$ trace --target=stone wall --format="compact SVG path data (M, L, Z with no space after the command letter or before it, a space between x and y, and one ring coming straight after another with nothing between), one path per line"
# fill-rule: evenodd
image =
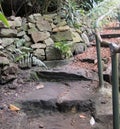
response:
M88 39L88 34L90 35L93 32L90 32L88 33L88 27L84 25L81 29L81 30L73 28L67 25L66 21L64 19L60 19L58 15L57 17L57 14L52 14L41 16L41 14L32 14L34 15L30 15L27 19L25 18L10 16L12 17L8 18L10 26L10 28L6 28L1 22L0 25L0 47L1 51L9 56L13 53L15 49L19 49L22 50L24 46L25 47L33 49L32 50L32 54L41 60L57 60L62 58L61 53L61 52L54 47L54 43L57 42L65 41L66 43L71 44L71 50L73 54L78 54L83 52L90 44L89 37Z

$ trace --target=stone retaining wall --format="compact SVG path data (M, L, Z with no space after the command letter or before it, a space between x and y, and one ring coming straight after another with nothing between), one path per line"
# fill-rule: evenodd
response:
M32 14L34 15L30 15L27 19L25 18L10 16L12 17L8 18L10 26L10 28L6 28L1 22L0 27L0 46L1 52L6 53L10 56L12 52L16 49L20 49L21 51L23 47L27 47L32 49L32 54L41 60L57 60L62 58L61 53L61 52L54 47L54 43L56 42L60 42L64 41L65 43L72 44L71 47L71 49L72 53L76 54L81 53L86 49L86 47L90 45L89 39L87 35L88 34L87 32L88 28L86 26L81 28L81 30L73 28L67 25L66 21L64 19L60 19L58 15L57 17L57 14L52 14L41 16L41 14ZM90 31L89 35L91 33Z

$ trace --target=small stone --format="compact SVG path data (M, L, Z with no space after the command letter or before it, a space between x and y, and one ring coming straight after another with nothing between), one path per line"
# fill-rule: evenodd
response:
M27 30L29 35L30 34L31 34L35 32L39 32L37 28L31 28Z
M50 33L48 32L32 32L31 35L34 42L35 43L39 43L37 42L43 41L50 37Z
M56 25L52 23L51 24L52 29L56 28Z
M52 34L52 39L55 41L72 41L73 39L72 40L72 35L71 31L67 30L68 31L59 32Z
M66 25L67 26L62 26L54 28L52 32L65 31L69 30L70 28L70 27Z
M38 59L43 60L45 59L45 53L44 49L37 49L33 52L33 56L34 54Z
M0 57L0 65L5 66L5 65L9 65L9 60L5 57Z
M39 13L36 13L34 14L33 15L36 20L38 20L36 19L43 16Z
M59 26L66 26L67 24L66 20L63 20L59 22L58 25Z
M44 20L40 20L42 21L37 21L36 25L39 30L42 31L49 31L49 33L52 29L52 28L49 22Z
M1 29L0 32L0 36L7 37L16 37L17 35L17 30L13 29Z
M34 52L34 54L38 57L40 55L45 55L45 53L43 49L36 49Z
M4 47L0 45L0 50L3 50L4 48Z
M6 47L13 44L15 39L16 38L3 38L2 41L2 46L5 47Z
M35 23L35 20L33 15L31 15L28 17L28 21L32 23Z
M29 28L35 28L35 24L31 23L28 23Z
M78 43L82 42L82 38L80 36L77 32L72 32L72 36L73 40L74 43Z
M14 44L15 44L17 48L21 47L22 46L25 44L25 39L19 39L17 40L16 40Z
M25 47L32 47L30 46L34 43L31 41L27 42L29 41L25 42L24 46L25 44Z
M25 35L26 34L25 31L20 31L17 35L17 37L21 37Z
M53 17L58 14L46 14L48 15L43 15L43 18L50 23L54 22L53 21Z
M42 49L46 48L46 45L42 43L35 43L37 44L33 44L32 43L31 48L36 49L38 49L42 48Z
M54 41L50 38L49 38L45 40L44 39L44 43L47 45L45 46L49 46L54 45Z
M28 42L31 41L30 37L29 36L25 34L23 37L25 40L26 41Z
M21 27L22 25L22 21L21 17L15 17L14 21L15 23L15 27Z

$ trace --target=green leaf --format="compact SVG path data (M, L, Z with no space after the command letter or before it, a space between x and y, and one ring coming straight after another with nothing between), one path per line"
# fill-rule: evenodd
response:
M8 28L9 26L9 25L8 21L4 15L3 16L2 12L0 12L0 19Z

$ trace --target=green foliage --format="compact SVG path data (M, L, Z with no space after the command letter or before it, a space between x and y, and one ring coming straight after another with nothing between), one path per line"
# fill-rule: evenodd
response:
M9 24L6 18L3 14L4 13L0 12L0 19L8 28L9 26Z
M98 4L93 8L91 9L87 16L88 16L88 17L91 21L92 26L94 27L95 23L97 19L111 10L114 10L112 11L111 12L108 16L109 17L106 17L105 21L102 21L102 23L99 23L102 25L106 23L106 20L108 22L110 18L112 18L116 17L116 13L115 8L119 7L120 5L120 0L105 0L103 1Z
M85 11L82 9L78 8L78 6L76 2L77 1L71 0L63 0L65 1L61 0L60 8L59 13L59 14L61 17L62 18L66 19L66 20L69 25L70 26L74 27L74 26L78 28L79 28L80 21L83 15L84 16L85 15Z
M66 43L64 41L62 42L56 42L54 46L56 48L61 51L61 53L63 56L63 58L68 58L72 56L72 54L71 50L70 45Z
M38 66L45 67L43 68L48 69L44 62L41 61L41 60L34 56L32 56L32 64Z
M98 6L96 5L104 0L81 0L83 1L80 0L79 4L80 2L80 8L81 8L87 11L95 7L96 6Z
M46 68L47 70L47 66L40 60L36 57L31 54L32 49L26 47L22 47L20 51L20 49L15 49L14 51L14 55L11 56L13 56L13 60L14 62L18 62L20 67L22 68L26 67L30 67L29 68L33 65L34 65Z
M61 2L61 6L60 13L61 17L65 18L69 25L73 25L75 21L75 17L74 14L75 16L76 5L74 1L70 0L66 0Z

